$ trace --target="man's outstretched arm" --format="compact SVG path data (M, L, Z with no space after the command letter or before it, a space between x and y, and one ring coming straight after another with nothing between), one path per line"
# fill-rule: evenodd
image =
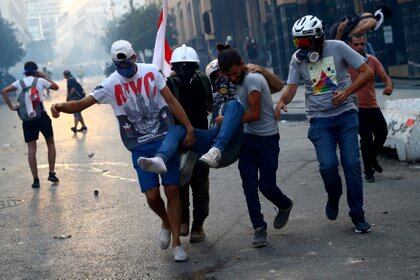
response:
M289 84L286 89L284 93L282 95L276 106L275 111L275 115L277 119L280 119L281 117L281 110L287 112L287 107L286 105L290 103L293 99L296 94L298 87L298 85L296 84Z
M60 103L53 104L51 107L51 111L54 118L58 118L59 117L61 112L70 114L80 112L89 107L97 103L97 100L91 96L87 96L82 99L77 101L72 101Z

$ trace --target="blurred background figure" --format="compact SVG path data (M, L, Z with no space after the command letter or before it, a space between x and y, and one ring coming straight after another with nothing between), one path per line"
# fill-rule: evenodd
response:
M79 82L75 79L69 70L64 70L63 75L64 77L67 81L67 94L66 101L76 101L80 100L85 97L85 93L83 88ZM74 116L74 127L71 127L71 129L75 134L77 131L82 132L87 130L87 127L84 121L84 119L81 113L82 112L78 112L73 114ZM82 127L78 130L77 127L79 122L81 123Z
M248 37L250 38L247 38L246 48L246 52L248 60L248 63L256 64L258 60L258 45L253 37Z

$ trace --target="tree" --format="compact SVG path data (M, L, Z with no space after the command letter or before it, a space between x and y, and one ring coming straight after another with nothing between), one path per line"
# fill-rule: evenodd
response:
M157 31L157 24L160 13L160 9L155 3L137 8L132 8L134 9L109 23L104 40L107 49L105 50L109 51L111 45L114 41L122 39L126 40L132 43L134 49L143 53L147 50L153 50ZM171 46L176 43L177 32L174 26L174 18L169 16L168 19L168 23L166 31L168 41Z
M2 55L0 55L0 68L6 71L18 62L24 57L25 53L21 43L18 40L16 36L16 30L11 23L0 17L0 50L2 51Z

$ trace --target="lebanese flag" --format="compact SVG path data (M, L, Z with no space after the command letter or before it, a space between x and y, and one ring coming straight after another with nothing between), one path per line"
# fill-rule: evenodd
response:
M166 31L168 8L168 0L163 0L163 8L159 18L157 35L156 37L152 63L158 67L161 70L165 77L169 77L171 70L170 62L172 51L166 38Z

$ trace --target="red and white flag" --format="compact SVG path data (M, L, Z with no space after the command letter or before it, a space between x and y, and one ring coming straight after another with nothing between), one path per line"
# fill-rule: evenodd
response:
M165 77L169 76L171 72L170 59L171 59L172 51L166 38L166 31L168 8L168 0L163 0L163 8L159 18L157 35L156 37L152 63L158 67L161 70Z

